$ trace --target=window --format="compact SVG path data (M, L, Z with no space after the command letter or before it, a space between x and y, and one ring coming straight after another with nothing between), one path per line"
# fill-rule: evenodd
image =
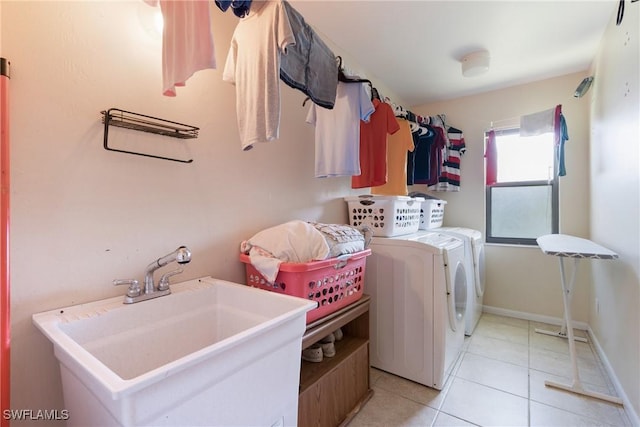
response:
M554 140L554 133L549 133L528 137L521 137L518 129L493 131L493 142L490 133L486 134L488 148L492 144L493 160L492 167L487 160L488 176L486 188L486 228L487 242L536 245L536 238L542 235L558 232L558 181Z

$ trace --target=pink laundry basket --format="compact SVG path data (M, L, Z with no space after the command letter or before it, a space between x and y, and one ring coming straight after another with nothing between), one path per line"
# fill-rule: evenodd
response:
M240 260L246 265L246 284L253 287L316 301L318 306L307 313L307 324L336 311L360 299L363 294L366 259L371 253L370 248L363 251L324 260L305 263L282 263L274 283L270 284L251 263L248 255L240 253Z

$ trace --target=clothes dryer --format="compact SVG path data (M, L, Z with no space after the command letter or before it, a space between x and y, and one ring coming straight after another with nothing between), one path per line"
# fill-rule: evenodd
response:
M485 270L484 245L481 232L477 230L460 227L443 227L432 230L456 237L464 241L465 249L465 266L467 273L468 289L467 312L465 327L465 335L471 335L477 325L483 309L483 297L485 289Z
M364 292L371 296L370 322L370 360L372 366L436 389L442 389L461 353L464 342L465 315L467 299L466 271L464 267L464 244L460 239L446 234L422 231L414 234L388 238L374 237L370 245L372 252L367 261Z

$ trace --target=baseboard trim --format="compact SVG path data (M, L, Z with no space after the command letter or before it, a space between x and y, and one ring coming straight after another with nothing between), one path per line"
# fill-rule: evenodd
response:
M573 321L573 325L575 329L584 330L588 333L589 338L603 365L619 397L622 399L626 414L628 415L631 425L636 426L640 426L640 418L634 409L633 405L626 394L611 365L604 351L598 341L595 334L589 325L585 322ZM483 305L483 312L526 320L540 322L560 326L563 324L563 319L551 316L547 316L495 307Z
M512 310L484 305L483 308L483 312L526 320L539 322L553 325L562 326L564 319L555 317L535 314L531 313ZM584 322L572 320L573 328L576 329L587 331L589 328L588 324Z
M632 403L626 394L613 369L593 330L589 327L587 330L589 337L601 361L611 380L616 391L622 400L626 413L630 419L631 426L640 426L640 418L636 412Z

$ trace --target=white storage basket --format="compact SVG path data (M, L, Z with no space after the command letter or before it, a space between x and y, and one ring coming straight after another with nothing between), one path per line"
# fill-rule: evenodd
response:
M422 230L437 228L441 227L443 223L445 205L447 202L443 200L433 199L425 199L422 203L420 218L420 224L419 229Z
M426 199L422 198L414 198L406 196L379 196L363 195L365 196L346 197L345 200L348 204L349 217L350 225L357 227L361 225L369 225L373 230L374 236L381 237L392 237L400 235L409 234L418 231L420 224L421 203Z

